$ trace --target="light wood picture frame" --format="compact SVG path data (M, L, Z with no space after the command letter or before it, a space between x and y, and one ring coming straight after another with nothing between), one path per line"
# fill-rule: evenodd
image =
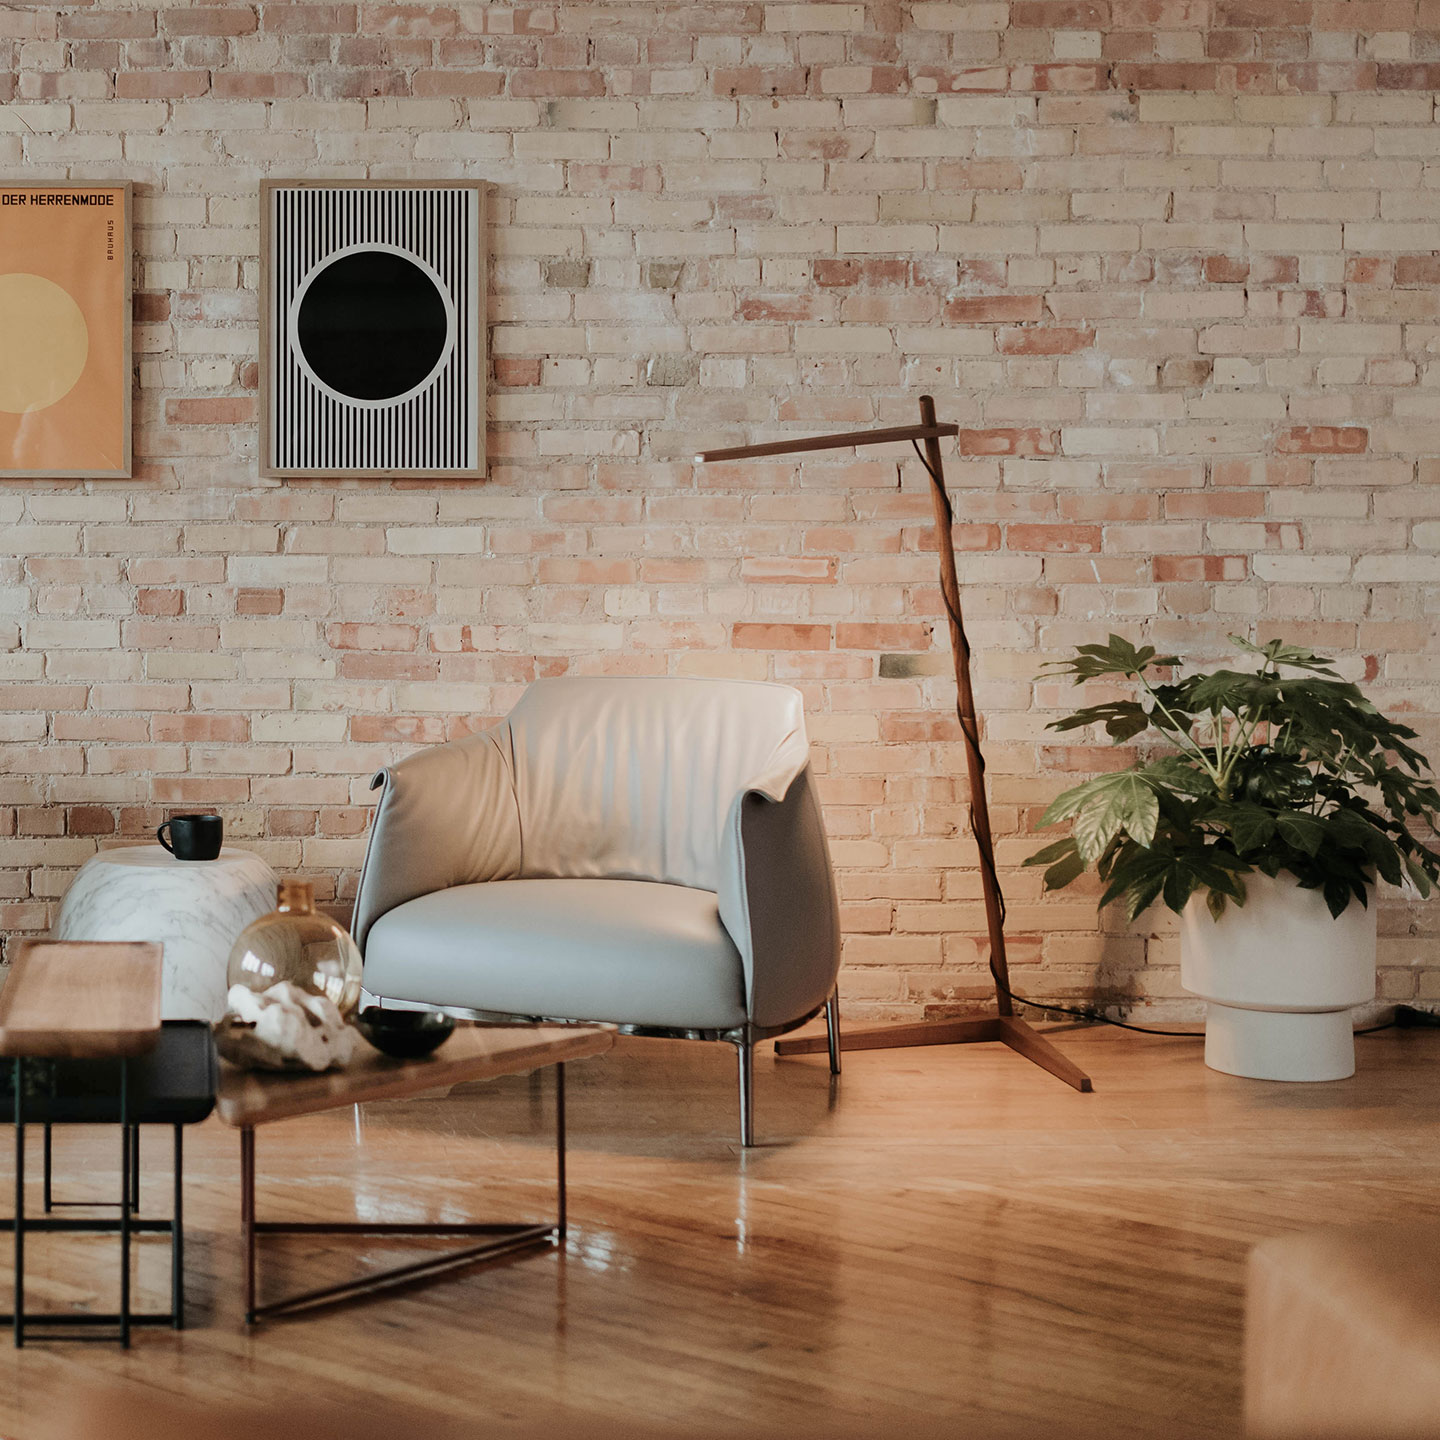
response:
M130 183L0 181L0 479L129 479L133 475L132 414L134 383L132 365L133 189Z
M475 181L358 182L277 180L261 184L261 276L260 475L269 478L482 478L486 472L487 306L487 186Z

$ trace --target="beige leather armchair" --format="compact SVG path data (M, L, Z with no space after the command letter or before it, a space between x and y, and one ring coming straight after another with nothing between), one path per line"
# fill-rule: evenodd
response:
M629 1033L730 1041L738 1052L742 1144L753 1144L752 1046L826 1011L832 1070L838 1072L838 907L822 818L812 781L800 694L782 685L697 679L562 678L534 682L503 723L486 732L414 754L376 775L371 788L381 788L351 925L365 958L364 988L384 1001L417 1002L484 1019L612 1022Z

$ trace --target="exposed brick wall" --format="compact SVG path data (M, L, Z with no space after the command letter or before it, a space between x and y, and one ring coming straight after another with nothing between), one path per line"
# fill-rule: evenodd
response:
M171 807L217 806L236 839L348 896L362 854L369 772L398 753L485 725L538 673L601 672L774 676L805 689L846 908L848 1001L910 1013L982 991L982 909L964 813L924 476L901 452L696 470L689 457L704 444L910 418L922 390L964 428L950 469L1020 985L1039 993L1132 995L1174 1007L1176 944L1168 915L1098 925L1089 893L1040 900L1024 827L1075 773L1116 763L1110 750L1044 734L1061 692L1031 679L1041 659L1112 629L1208 654L1235 628L1282 634L1328 649L1388 707L1414 713L1435 747L1440 589L1440 223L1440 4L1435 0L977 0L973 3L242 4L159 8L100 2L0 8L0 172L28 178L133 178L137 183L137 481L2 487L0 928L40 930L76 866L99 845L147 832ZM487 484L259 483L255 427L258 180L295 176L481 177L494 183L492 474ZM1385 994L1440 997L1436 911L1386 902Z

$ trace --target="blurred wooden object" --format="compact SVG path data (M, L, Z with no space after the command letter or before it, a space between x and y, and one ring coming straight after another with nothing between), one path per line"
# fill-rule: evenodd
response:
M0 1056L89 1059L139 1055L155 1045L160 1032L162 945L142 942L60 942L21 940L13 944L11 971L0 993Z
M1432 1223L1331 1228L1263 1242L1251 1255L1246 1317L1245 1398L1247 1433L1255 1440L1327 1440L1364 1436L1371 1440L1415 1440L1440 1434L1440 1225Z

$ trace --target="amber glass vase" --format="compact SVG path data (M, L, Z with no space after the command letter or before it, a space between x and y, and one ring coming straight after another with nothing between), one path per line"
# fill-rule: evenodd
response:
M279 884L277 910L253 922L237 938L228 957L227 986L239 984L260 992L287 980L307 993L327 996L347 1019L353 1015L361 994L362 957L353 939L343 927L315 909L311 882L283 881Z

